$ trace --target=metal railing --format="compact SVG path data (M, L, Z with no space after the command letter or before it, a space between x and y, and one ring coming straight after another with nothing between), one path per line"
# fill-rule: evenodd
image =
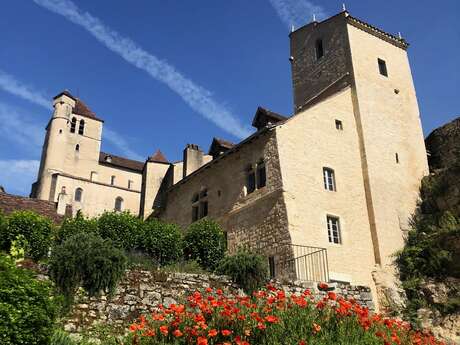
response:
M276 278L286 277L287 278L308 281L320 281L329 282L329 274L327 250L324 248L286 243L280 243L273 241L260 240L249 244L249 247L256 252L269 258L271 274Z

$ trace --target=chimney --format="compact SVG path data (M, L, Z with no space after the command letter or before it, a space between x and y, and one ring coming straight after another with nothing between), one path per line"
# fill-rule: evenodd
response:
M67 206L68 198L68 194L66 194L66 192L65 187L62 187L62 189L58 196L57 210L57 214L62 215L66 215Z
M204 163L203 157L204 155L202 150L195 144L188 144L184 150L183 155L183 178L189 175L201 167Z

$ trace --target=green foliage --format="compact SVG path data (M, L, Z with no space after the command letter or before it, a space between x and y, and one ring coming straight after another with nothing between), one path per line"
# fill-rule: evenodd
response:
M90 296L94 296L101 292L112 293L116 287L116 285L124 273L126 266L126 257L121 250L113 246L111 240L105 240L94 234L84 233L80 233L70 237L61 244L54 247L52 251L49 265L50 277L55 283L59 291L66 297L68 302L72 301L76 292L79 287L83 287Z
M245 248L239 248L236 254L225 257L221 262L217 270L218 273L230 276L232 280L242 287L246 292L250 293L255 290L262 287L268 278L267 263L264 257L260 255L251 252Z
M162 222L156 219L153 219L144 223L142 233L139 237L139 244L142 249L156 260L156 262L162 265L168 264L177 261L182 255L182 233L180 229L177 225Z
M47 218L30 211L17 211L8 216L8 227L4 242L4 249L9 251L12 243L18 236L22 235L28 243L28 247L26 253L26 257L29 257L36 261L46 257L50 246L53 226L51 220Z
M226 246L226 242L224 234L220 226L214 221L205 218L190 225L184 237L184 252L186 260L195 260L204 268L214 270L225 255Z
M56 234L55 239L56 243L61 243L70 237L76 234L81 233L98 233L98 226L97 219L93 218L85 218L80 211L78 212L75 218L66 218L61 225Z
M1 210L0 211L0 250L8 250L9 245L8 244L8 224L7 217L3 214Z
M30 345L48 345L53 330L57 309L53 300L50 296L50 287L48 283L36 280L29 271L17 268L11 260L0 254L0 343L4 345L15 345L19 344Z
M204 274L209 273L203 269L198 263L198 262L194 260L190 260L188 261L181 261L173 263L170 264L163 267L162 266L162 271L166 272L179 273L187 273L200 274Z
M98 231L100 236L105 239L111 239L116 247L123 248L126 250L130 250L138 246L139 237L142 232L142 221L137 217L127 212L105 212L97 220Z

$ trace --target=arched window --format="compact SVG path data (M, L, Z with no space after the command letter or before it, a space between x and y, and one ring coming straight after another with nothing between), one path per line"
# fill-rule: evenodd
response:
M122 211L123 205L123 199L121 197L117 197L115 201L115 211Z
M84 131L85 123L83 119L81 121L80 119L79 128L78 134L83 135L84 133Z
M76 124L77 120L74 116L71 121L70 130L71 133L75 133L76 128Z
M75 200L77 202L81 202L82 200L83 189L81 188L77 188L75 191L74 201Z

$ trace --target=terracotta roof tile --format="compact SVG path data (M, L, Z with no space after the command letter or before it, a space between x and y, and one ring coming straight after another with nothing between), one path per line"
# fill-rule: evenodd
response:
M157 150L153 155L148 158L148 162L149 162L168 163L169 165L169 163L167 159L160 150Z
M131 170L138 172L142 172L144 167L144 162L142 162L114 155L108 153L100 152L99 159L99 163L101 164L110 165Z
M33 211L43 216L50 218L55 224L61 223L64 217L56 213L57 205L55 202L13 195L4 192L0 194L0 210L5 214L9 214L15 211L21 211L28 210Z

